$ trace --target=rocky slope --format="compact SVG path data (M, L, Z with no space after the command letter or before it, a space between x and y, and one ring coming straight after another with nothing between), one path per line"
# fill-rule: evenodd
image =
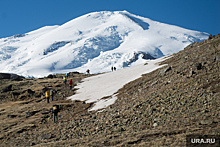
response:
M1 146L92 146L185 146L186 134L195 134L220 135L220 99L219 101L220 91L219 79L220 75L220 34L215 36L210 35L208 39L202 42L196 42L188 46L183 50L173 55L161 64L167 64L167 66L144 75L140 78L125 85L118 92L118 98L115 104L110 106L106 109L95 112L88 112L87 110L93 104L88 104L78 101L63 101L66 95L74 93L74 89L70 91L64 88L64 85L60 84L60 90L63 91L61 95L56 94L56 101L48 104L40 98L34 98L31 96L22 101L15 101L2 102L0 109L1 137L0 135ZM51 119L49 111L53 103L62 105L61 118L58 123L54 124ZM45 84L49 86L50 80L55 80L52 89L58 83L63 80L55 78L56 79L44 79ZM28 111L33 112L31 116L26 115ZM42 79L31 79L37 81ZM8 79L7 83L12 82Z

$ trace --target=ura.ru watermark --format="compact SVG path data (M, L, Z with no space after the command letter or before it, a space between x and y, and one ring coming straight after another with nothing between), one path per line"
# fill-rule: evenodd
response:
M220 135L187 135L186 138L186 145L187 147L196 146L205 146L220 147Z
M215 143L215 139L212 138L208 139L210 138L204 139L200 138L202 139L198 139L192 138L191 141L191 143L200 143L198 144L205 143L209 143L214 144Z

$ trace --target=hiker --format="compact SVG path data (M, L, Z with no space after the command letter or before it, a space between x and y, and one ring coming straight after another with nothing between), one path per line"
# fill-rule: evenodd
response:
M63 76L64 83L66 86L66 82L67 80L65 76Z
M66 76L67 79L68 77L68 73L67 72L65 76Z
M113 73L113 65L111 68L111 69Z
M47 103L49 103L50 91L47 91L45 92Z
M51 88L50 93L51 101L53 101L53 90Z
M53 115L53 119L54 123L58 121L58 113L60 110L59 109L59 105L53 105L52 110Z
M87 71L86 71L89 76L90 74L90 70L88 68Z
M69 85L71 91L73 85L72 78L69 82Z
M116 67L114 67L114 71L116 71Z

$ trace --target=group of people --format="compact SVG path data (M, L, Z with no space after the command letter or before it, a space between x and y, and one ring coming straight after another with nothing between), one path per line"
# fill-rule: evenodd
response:
M68 76L68 74L65 75L67 76L63 76L64 84L66 85L67 80ZM72 79L69 80L69 85L70 89L72 89L73 83Z
M61 117L60 112L59 105L53 105L52 109L51 110L52 114L53 112L53 119L54 123L58 121L58 112L60 117ZM49 103L49 102L50 97L52 102L53 101L53 97L54 93L52 89L51 89L49 90L48 90L45 92L46 98L47 103ZM63 75L63 80L65 85L66 85L68 77L68 73L66 73L64 77ZM70 89L72 89L73 83L72 79L69 80L69 85ZM111 67L112 72L115 71L116 71L116 67L111 66L113 67ZM89 69L85 72L89 75L90 75L90 71Z
M58 112L60 117L61 117L60 112L59 105L53 105L52 109L51 110L51 111L53 115L53 119L54 123L58 121ZM50 97L52 102L53 101L53 97L54 93L52 89L45 91L45 94L47 103L49 103L49 102Z
M115 71L116 71L116 67L111 66L113 67L111 67L112 72Z
M60 118L61 118L60 112L59 105L53 105L53 106L51 110L51 111L53 115L53 119L54 123L58 121L58 113ZM51 97L51 101L53 101L54 92L51 88L50 90L46 90L45 93L46 98L46 102L49 103ZM64 77L63 75L64 84L66 85L67 80L68 76L68 73L66 73ZM70 89L72 89L73 83L72 79L69 80L69 85Z
M114 71L116 71L116 67L113 67L112 65L111 69L112 73ZM89 74L90 76L90 70L88 68L86 72L88 76Z
M58 112L60 116L60 112L59 105L53 105L52 110L51 110L53 114L53 121L56 122L58 121ZM54 93L52 89L51 89L49 90L48 90L45 92L46 98L47 103L49 103L49 102L50 97L52 102L53 101L53 97ZM66 85L68 77L68 73L66 73L64 77L63 75L63 80L65 85ZM72 89L73 83L72 79L69 80L69 85L70 89ZM111 66L113 67L111 67L112 72L115 71L116 71L116 67ZM89 75L90 75L90 71L89 69L85 72Z

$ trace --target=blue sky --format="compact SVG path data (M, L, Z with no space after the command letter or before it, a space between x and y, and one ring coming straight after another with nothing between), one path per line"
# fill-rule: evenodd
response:
M220 33L220 0L0 0L0 38L7 37L17 34L23 34L47 25L62 25L62 24L80 16L91 12L100 11L117 11L126 10L131 13L141 16L149 18L153 20L169 24L176 25L188 29L204 32L211 34L216 35Z

